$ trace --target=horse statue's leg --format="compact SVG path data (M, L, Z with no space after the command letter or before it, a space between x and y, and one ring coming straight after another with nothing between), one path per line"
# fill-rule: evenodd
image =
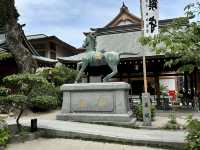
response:
M111 69L112 69L112 73L108 74L103 80L103 82L108 82L109 80L110 79L115 75L118 73L117 65L114 65L108 64Z
M75 83L78 83L78 81L80 78L82 74L86 68L88 64L83 62L81 62L77 64L77 72L79 69L81 64L82 66L76 78Z
M77 66L76 70L79 71L81 66L83 63L84 62L80 62L76 64L78 65Z
M78 64L77 62L77 67L76 69L79 73L80 68L83 63L84 62L79 62ZM78 74L76 78L75 82L76 84L79 79L78 77L80 76L78 72Z

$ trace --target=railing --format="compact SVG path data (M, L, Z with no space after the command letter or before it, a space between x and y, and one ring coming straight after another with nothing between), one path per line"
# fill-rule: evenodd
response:
M140 104L142 99L140 95L129 95L128 99L129 98L130 105L135 105ZM156 97L157 99L156 95L152 95L150 96L150 100L152 104L152 105L156 105Z
M161 103L160 105L162 110L167 110L175 108L183 108L185 107L182 101L184 100L180 99L182 98L176 97L176 99L173 99L173 97L169 96L166 95L166 96L161 95L160 98L160 103ZM129 99L130 109L132 109L133 110L135 106L138 106L136 105L141 104L141 96L139 95L129 95ZM199 111L200 109L199 102L200 100L196 97L194 97L193 103L191 102L189 102L187 108L188 108L195 111ZM150 100L152 105L155 106L157 105L157 100L156 102L157 96L155 95L151 95Z
M171 97L169 96L160 96L160 101L163 109L165 110L169 109L170 106L172 106L172 102L173 102ZM141 104L142 100L141 96L139 95L129 95L129 99L130 107L131 109L135 108L133 107L139 104ZM150 97L150 101L153 106L156 106L157 104L157 100L156 102L157 96L155 95L151 95Z

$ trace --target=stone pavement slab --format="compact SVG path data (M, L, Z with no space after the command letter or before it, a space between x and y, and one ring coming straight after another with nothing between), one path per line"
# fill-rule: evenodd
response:
M157 130L137 129L133 129L118 127L109 126L92 124L65 121L51 120L38 120L38 128L43 129L50 136L56 137L73 138L79 138L93 140L102 140L116 142L126 143L133 144L146 145L164 147L172 148L177 149L182 149L185 144L185 141L184 141L186 134L184 131L175 131ZM30 119L24 119L20 122L25 126L30 126ZM8 122L10 125L15 124L14 120Z
M105 143L92 141L88 141L76 139L66 139L54 138L52 139L40 138L35 140L29 141L22 143L8 144L5 150L47 150L165 150L167 149L154 148L142 146L136 146L128 145L113 143Z

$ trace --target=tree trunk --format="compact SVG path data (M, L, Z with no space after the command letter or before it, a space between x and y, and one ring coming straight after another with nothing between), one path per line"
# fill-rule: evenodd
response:
M13 55L18 66L19 72L31 72L31 74L35 70L37 65L35 61L32 59L32 55L30 51L23 45L23 33L21 27L17 22L18 18L18 14L16 9L15 6L15 1L13 0L6 0L10 2L6 3L8 5L7 8L8 8L7 11L8 19L6 24L7 36L7 44L10 51Z
M19 120L22 115L24 111L24 109L21 109L19 114L16 120L18 131L21 132L21 123L20 125Z

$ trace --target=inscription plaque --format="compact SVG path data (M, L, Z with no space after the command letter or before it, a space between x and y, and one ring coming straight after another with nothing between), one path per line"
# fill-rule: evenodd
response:
M82 93L75 92L71 94L73 101L71 101L71 111L74 112L112 112L114 109L114 96L108 92L104 91L97 93L91 92L87 94L87 92L80 92Z

